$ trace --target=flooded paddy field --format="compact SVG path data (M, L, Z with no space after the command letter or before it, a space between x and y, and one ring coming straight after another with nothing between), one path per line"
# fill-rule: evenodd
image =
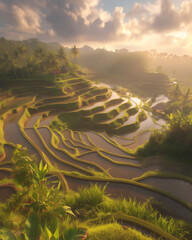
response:
M180 200L192 205L192 184L181 179L170 179L168 176L164 178L150 177L150 172L175 173L182 175L190 176L190 170L183 167L178 167L175 163L167 164L161 161L149 160L143 161L136 157L134 150L149 140L153 128L161 129L161 125L166 124L163 119L154 120L150 113L146 112L147 118L139 123L138 129L134 131L126 131L121 134L106 134L104 129L99 131L87 128L86 130L69 129L67 124L60 130L52 128L51 121L55 119L56 115L52 114L51 110L47 109L43 111L36 112L25 118L24 109L8 115L4 121L3 128L5 142L4 147L5 156L1 163L0 180L7 178L11 178L11 173L6 171L6 168L11 169L13 165L9 163L13 155L14 145L20 144L28 149L29 153L35 155L39 164L40 158L53 169L63 174L66 178L70 189L75 190L83 186L90 186L91 183L98 183L104 186L108 183L106 192L113 196L133 198L143 202L152 197L156 201L160 201L169 210L171 215L192 221L192 213L190 209L180 203ZM126 101L131 101L131 105L128 109L135 108L138 109L130 115L128 120L124 122L120 122L118 126L123 127L135 123L138 119L138 115L143 109L143 101L136 97L127 97L121 102L108 107L99 113L108 113L109 111L117 108ZM102 105L111 100L121 98L116 92L112 90L112 95L104 100L97 101L84 107L80 107L72 112L78 113L77 117L81 118L80 110L89 110ZM1 202L6 200L15 190L10 186L0 187ZM104 124L109 124L117 119L122 118L124 114L124 109L116 116L109 116L108 120L98 121ZM69 97L64 100L59 102L60 105L68 103L73 105L73 100L77 100L77 96ZM149 177L143 178L137 182L134 180L145 175L149 173ZM162 99L167 100L164 98L160 98L156 100L156 104L160 103ZM16 104L22 104L24 99L19 99ZM19 120L23 118L23 126L18 124ZM84 89L85 93L89 90ZM82 178L86 176L87 180ZM89 117L94 117L94 114ZM35 124L39 122L38 126ZM82 92L78 96L84 93ZM12 103L10 102L10 108Z

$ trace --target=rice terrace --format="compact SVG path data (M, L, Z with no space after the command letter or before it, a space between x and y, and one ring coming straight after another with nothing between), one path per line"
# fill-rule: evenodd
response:
M161 87L154 85L154 92L159 91L159 98L138 97L124 87L114 86L114 81L104 83L97 80L102 77L86 72L66 58L64 49L60 47L58 51L43 52L43 48L39 47L34 50L36 61L25 63L26 56L33 53L29 46L33 46L32 42L41 43L37 40L19 42L13 41L11 51L18 44L27 46L28 51L24 57L20 57L16 66L9 57L12 53L2 55L0 102L0 207L0 239L91 239L146 239L188 240L192 239L191 225L192 221L192 189L191 154L191 137L187 138L189 142L184 142L187 134L191 134L191 119L187 118L190 114L182 115L181 108L190 111L191 101L190 90L182 89L161 73L152 74L151 77L163 78ZM169 91L168 98L164 96L163 88L165 84ZM11 41L1 38L1 45L11 44ZM173 143L177 136L182 142ZM163 110L158 110L160 105L164 106ZM136 85L136 92L141 91ZM176 136L176 130L181 132ZM45 58L38 57L45 54Z

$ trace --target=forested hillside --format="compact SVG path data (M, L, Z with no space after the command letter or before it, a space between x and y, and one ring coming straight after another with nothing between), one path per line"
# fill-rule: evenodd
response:
M65 48L58 43L46 43L42 42L37 39L32 39L21 41L7 40L4 38L0 38L0 76L1 88L6 86L10 87L10 83L18 84L18 82L33 80L37 77L48 81L54 77L56 77L56 73L65 73L69 71L72 73L78 72L79 66L70 62L69 55L75 55L77 50L78 49L74 46L68 54L67 53Z
M95 79L99 79L113 85L120 85L124 87L129 89L139 95L144 96L153 96L161 94L165 94L170 84L170 80L166 74L158 72L155 70L151 70L149 65L148 58L145 52L130 52L126 49L116 50L115 52L109 51L105 49L98 49L94 50L86 45L85 47L81 48L79 57L78 62L81 66L85 67L91 70L95 76Z

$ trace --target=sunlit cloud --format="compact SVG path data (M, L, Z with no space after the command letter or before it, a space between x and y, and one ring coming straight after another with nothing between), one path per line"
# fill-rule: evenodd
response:
M192 8L192 1L185 0L175 4L173 0L160 0L135 2L131 10L125 12L123 6L117 6L112 13L102 7L102 0L44 0L40 1L18 0L14 0L8 1L0 0L0 34L8 38L12 36L16 39L20 39L30 37L37 37L43 40L58 41L64 44L70 44L77 43L81 44L86 43L96 46L107 45L111 45L110 49L119 46L137 46L140 50L152 47L157 48L170 49L168 44L173 44L180 48L186 49L191 47Z

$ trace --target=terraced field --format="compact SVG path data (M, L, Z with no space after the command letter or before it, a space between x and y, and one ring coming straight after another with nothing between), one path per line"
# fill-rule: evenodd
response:
M33 91L30 92L26 87L18 87L12 90L12 95L2 100L0 112L1 115L0 122L1 129L0 134L0 191L1 201L3 201L16 191L15 185L11 182L10 177L12 165L10 161L12 155L15 147L19 144L28 148L30 154L34 154L38 162L42 159L49 165L50 174L54 175L62 182L62 186L65 191L69 189L75 190L81 185L87 186L93 183L107 184L107 192L113 195L136 198L140 201L144 201L151 197L158 201L162 202L169 213L179 218L192 221L192 178L185 176L190 174L189 170L186 166L175 164L170 166L163 162L155 159L150 159L143 162L135 157L135 149L146 142L149 138L150 134L152 128L161 128L160 124L154 122L150 115L142 109L142 101L132 97L122 98L114 91L104 86L98 86L90 81L80 78L74 78L72 79L59 79L54 86L50 87L52 95L46 92L46 89L35 96ZM31 97L24 97L28 90Z

